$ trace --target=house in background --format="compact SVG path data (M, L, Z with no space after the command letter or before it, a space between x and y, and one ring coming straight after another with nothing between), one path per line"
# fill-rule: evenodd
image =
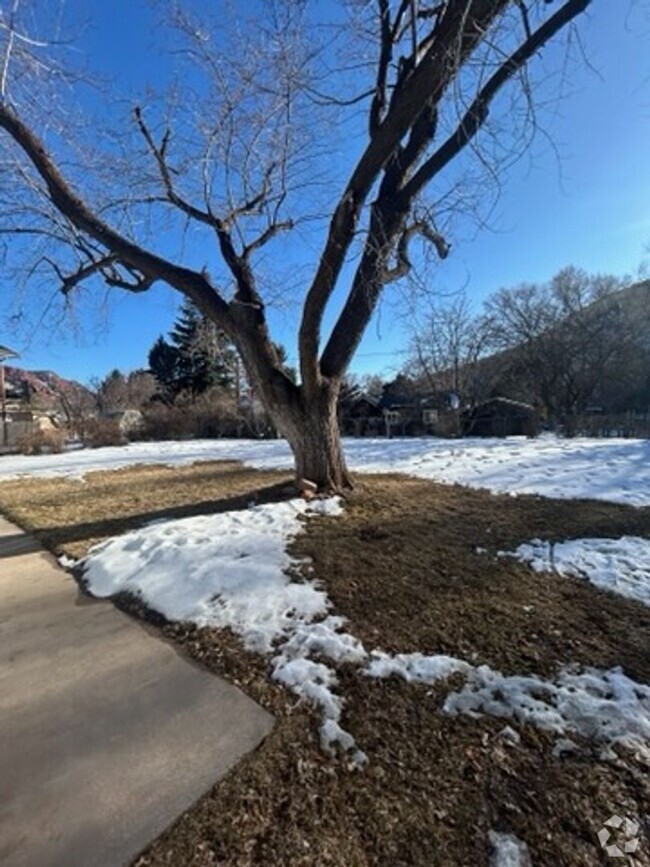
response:
M456 436L460 435L459 412L460 401L454 392L441 391L436 393L417 393L409 396L385 395L380 402L383 410L386 436L420 436L424 435L447 436Z
M540 431L540 413L535 407L529 404L502 397L495 397L485 401L470 409L461 412L461 428L463 436L490 437L525 436L537 436Z
M399 376L393 382L386 384L380 397L372 396L353 388L344 394L339 404L339 419L342 433L347 436L364 437L391 436L420 436L424 435L457 436L460 432L460 401L457 395L448 391L433 393L414 389L407 377Z
M28 391L22 387L17 387L6 380L4 362L10 358L17 358L19 354L5 346L0 345L0 453L12 452L16 450L22 437L30 435L33 429L33 415L27 406L29 399Z
M527 403L496 396L471 407L463 404L460 395L451 390L425 391L418 388L417 383L405 376L401 375L384 385L381 397L374 397L353 388L347 390L339 404L339 417L342 433L347 436L434 436L445 437L478 436L486 437L535 436L539 433L541 420L539 409Z
M35 438L42 439L42 449L48 450L49 438L53 443L64 437L64 425L56 414L35 409L30 405L28 383L20 383L20 385L7 384L2 405L2 420L0 432L0 454L7 454L19 452L31 452Z
M345 397L339 404L339 421L342 434L346 436L363 437L375 437L384 435L384 416L379 399L367 394L359 392Z
M41 450L58 449L66 436L66 418L60 407L59 397L51 383L66 382L50 372L35 372L4 365L6 359L18 357L16 353L0 345L0 453L31 452L39 442Z

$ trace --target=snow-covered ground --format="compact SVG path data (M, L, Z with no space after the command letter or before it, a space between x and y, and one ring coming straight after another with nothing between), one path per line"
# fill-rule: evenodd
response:
M280 440L209 440L172 441L132 443L125 446L90 449L77 449L59 454L29 456L15 455L0 456L0 481L26 475L47 478L62 477L81 479L89 472L104 470L113 470L140 464L157 464L171 466L189 465L200 461L221 460L239 460L257 468L289 468L292 464L290 451L287 443Z
M536 439L517 438L448 440L431 438L395 439L345 439L345 450L350 468L358 472L398 472L448 483L456 483L512 494L528 493L561 498L593 498L639 506L650 506L650 441L614 439L559 439L553 436L543 436ZM179 465L205 460L239 460L250 466L262 469L291 469L292 457L287 443L281 440L224 440L136 443L127 446L75 451L59 455L0 457L0 481L22 475L81 478L88 472L148 463Z
M567 575L585 578L599 588L639 601L650 607L650 540L638 537L622 537L618 539L595 538L570 540L559 543L546 542L536 539L530 543L521 545L513 552L500 552L500 556L512 556L531 565L535 571L553 571L560 575Z

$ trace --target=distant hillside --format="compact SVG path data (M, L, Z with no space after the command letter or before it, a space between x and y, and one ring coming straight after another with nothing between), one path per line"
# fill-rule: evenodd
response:
M606 412L648 411L650 404L650 280L645 280L598 298L555 324L536 338L483 358L478 365L478 371L494 390L512 397L531 401L536 400L557 415L583 411L590 405Z
M91 392L83 385L73 380L68 380L51 371L31 371L11 366L5 366L5 376L7 399L28 400L34 407L46 410L62 410L62 401L78 403L83 400L92 400Z
M611 297L610 301L626 310L629 316L650 327L650 280L645 280L625 288Z
M436 356L427 357L427 332L421 339L420 348L425 362L411 361L405 377L411 389L435 391L457 390L464 404L475 405L491 397L504 397L539 406L553 423L563 423L584 413L613 415L627 413L650 416L650 280L641 281L615 291L605 281L601 284L586 275L587 283L578 272L580 292L562 294L562 282L556 295L553 284L525 285L494 294L483 313L473 318L467 313L463 322L441 321L441 357L448 359L456 347L459 357L455 367L436 367ZM463 329L467 329L471 345L463 342ZM480 355L473 354L475 345L484 347ZM457 342L455 347L445 345L446 339ZM450 325L457 329L445 331Z

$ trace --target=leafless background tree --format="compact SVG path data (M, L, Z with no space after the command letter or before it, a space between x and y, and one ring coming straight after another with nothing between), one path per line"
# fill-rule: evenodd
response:
M413 389L433 394L458 393L462 407L471 408L493 397L504 397L535 405L552 428L573 436L578 430L597 432L600 417L603 430L627 428L642 429L632 421L646 422L650 405L650 281L632 282L630 278L591 274L575 267L566 267L545 284L524 284L495 291L476 312L471 309L463 295L449 298L428 311L414 329L409 358L402 373Z
M430 306L413 330L408 365L411 376L425 381L430 392L454 392L463 402L473 405L486 395L481 362L486 353L488 336L484 321L475 314L466 295L462 294L446 300L442 299Z
M577 420L589 406L605 402L616 408L615 390L627 392L627 404L634 403L630 378L641 377L648 363L647 333L650 322L650 312L647 307L647 291L638 286L639 301L633 294L622 298L621 291L628 281L607 275L590 275L580 269L569 267L562 270L547 285L527 284L499 291L486 302L485 325L490 349L497 353L491 365L499 367L498 380L500 388L524 399L536 398L549 417L573 434Z

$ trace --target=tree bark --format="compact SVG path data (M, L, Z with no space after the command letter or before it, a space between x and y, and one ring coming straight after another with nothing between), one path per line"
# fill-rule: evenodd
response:
M272 351L260 334L255 340L255 331L250 326L242 327L245 316L251 316L251 311L237 311L233 317L240 330L238 335L241 354L251 384L277 430L288 441L294 455L296 478L312 481L321 493L341 492L354 486L347 468L342 447L338 415L338 401L341 385L341 377L322 377L310 387L305 384L295 385L279 367L271 365L268 353Z
M346 464L341 440L337 409L340 382L328 380L317 386L317 392L307 399L302 388L297 399L292 405L276 405L271 410L271 416L288 441L294 455L297 478L312 481L320 492L341 492L354 486Z

